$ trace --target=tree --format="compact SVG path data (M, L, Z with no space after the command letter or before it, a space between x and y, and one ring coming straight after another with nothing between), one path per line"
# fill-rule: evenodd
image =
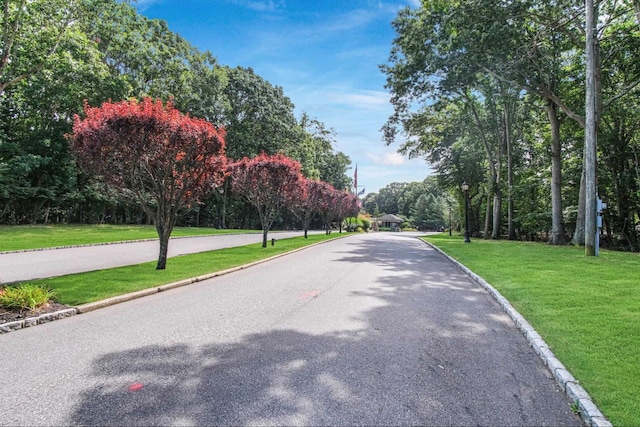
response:
M335 218L339 224L339 232L342 233L342 223L346 217L357 217L360 209L360 203L356 195L342 191L338 191L338 194L336 198L337 202L335 206Z
M85 106L84 117L74 116L73 132L69 139L81 167L87 172L95 176L99 176L127 199L137 202L152 220L158 233L160 244L160 250L156 269L165 269L169 239L177 218L184 210L219 186L225 174L226 160L224 153L224 129L218 128L209 122L184 115L174 108L172 104L146 98L141 102L133 100L116 103L107 102L98 107Z
M305 188L300 164L283 155L278 154L270 156L264 153L253 158L246 157L230 166L232 191L242 196L257 209L262 227L263 233L263 247L267 247L267 234L278 215L287 207L292 208L304 199Z
M254 157L263 152L269 155L280 153L286 153L288 147L292 146L297 135L296 131L297 123L294 114L294 106L290 99L284 95L282 88L271 84L253 72L252 68L225 68L228 80L225 90L225 94L228 100L228 109L225 113L225 124L228 130L227 143L229 157L236 160L245 157Z
M299 121L299 126L304 135L294 146L287 149L285 154L300 161L302 165L303 172L307 178L320 180L328 183L336 188L345 189L351 186L351 180L346 173L351 163L350 158L341 152L334 152L333 147L335 143L335 130L327 127L320 121L310 117L303 113Z
M80 8L78 1L44 0L3 0L2 5L3 10L0 19L0 29L2 33L0 39L0 94L4 94L7 89L37 73L47 66L60 47L61 42L77 16Z
M441 199L437 199L433 194L425 193L419 197L412 211L412 215L413 221L419 230L438 230L446 222L443 216L444 207Z
M328 201L327 195L331 193L334 189L327 182L305 179L304 180L304 185L306 190L303 196L299 201L294 213L301 219L303 225L304 235L306 239L307 237L309 226L314 216L326 209Z
M333 186L329 186L328 191L324 193L324 202L319 213L320 216L325 229L326 234L330 234L331 224L337 217L338 215L338 204L340 203L340 199L343 192L336 190Z
M387 75L387 86L391 91L395 111L384 128L387 141L393 141L399 125L406 129L416 114L415 103L424 103L431 99L445 99L479 90L481 76L490 77L540 97L544 101L551 129L552 178L551 182L552 206L552 229L550 244L564 244L565 232L562 214L561 175L561 150L559 109L573 119L583 123L583 119L572 111L560 95L567 79L563 67L563 53L572 51L571 37L561 37L563 28L552 26L546 27L537 20L544 16L549 20L561 20L563 12L573 17L572 8L530 6L528 2L491 2L470 0L462 3L424 1L421 10L402 10L394 22L397 34L390 57L391 65L381 67ZM494 212L498 215L501 201L497 185L498 170L486 136L481 134L488 156L492 183L489 189L495 196ZM408 140L415 135L407 131ZM481 121L476 117L476 125L481 126ZM477 19L478 15L487 19Z

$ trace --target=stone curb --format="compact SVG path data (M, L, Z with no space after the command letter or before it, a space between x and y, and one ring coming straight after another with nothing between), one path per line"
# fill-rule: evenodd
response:
M0 334L11 332L27 327L33 326L77 314L85 313L109 306L165 291L199 282L238 271L257 265L297 252L322 244L350 236L350 234L346 234L332 239L314 243L300 248L247 264L171 283L141 290L74 307L56 312L44 314L37 317L24 319L18 321L0 324Z
M71 308L44 314L38 316L2 324L0 324L0 334L2 334L50 322L56 320L76 315L78 312L77 308Z
M533 349L550 371L558 384L569 398L575 405L585 423L592 427L612 427L612 425L593 402L587 392L559 360L555 356L543 339L533 328L497 290L482 278L454 259L434 245L422 239L417 238L444 256L483 288L488 291L510 317L525 337Z

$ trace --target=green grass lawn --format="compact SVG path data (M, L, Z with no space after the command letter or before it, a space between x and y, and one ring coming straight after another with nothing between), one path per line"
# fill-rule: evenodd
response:
M598 407L615 426L640 426L640 254L602 251L599 257L585 257L583 248L550 246L540 243L496 241L473 239L470 244L465 244L462 237L444 234L426 237L431 242L489 282L522 314L543 337L554 353L587 390Z
M78 305L132 292L227 269L270 257L319 242L340 237L347 234L332 233L331 235L319 234L309 235L307 239L299 237L278 240L274 246L261 247L261 243L169 258L166 270L155 270L156 261L135 265L31 281L28 283L48 285L55 292L56 300L66 305Z
M46 225L10 226L2 225L0 229L0 252L4 251L88 244L93 243L102 243L157 238L157 233L154 226L150 225ZM173 231L171 237L192 236L218 234L227 234L243 232L262 232L254 230L221 230L212 228L196 227L176 227Z

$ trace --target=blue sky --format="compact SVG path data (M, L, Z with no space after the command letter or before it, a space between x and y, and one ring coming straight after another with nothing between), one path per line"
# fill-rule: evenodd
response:
M280 86L295 105L298 118L303 111L336 131L336 150L344 152L352 161L351 177L356 164L358 168L358 185L366 187L366 193L375 192L392 182L422 181L431 171L423 159L410 160L396 153L397 145L385 146L380 129L392 111L388 93L384 88L385 78L377 66L386 62L395 36L391 23L400 8L418 6L419 0L142 0L134 4L144 16L166 20L171 29L202 50L210 50L222 65L252 67L256 73L274 85Z

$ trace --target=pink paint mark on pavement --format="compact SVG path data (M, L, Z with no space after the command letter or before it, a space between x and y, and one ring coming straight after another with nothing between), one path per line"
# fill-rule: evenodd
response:
M134 391L138 391L140 390L145 386L141 383L132 383L128 388L128 390L133 392Z
M316 298L319 294L319 290L312 290L314 291L309 291L304 293L299 296L299 299L303 300L311 298Z

